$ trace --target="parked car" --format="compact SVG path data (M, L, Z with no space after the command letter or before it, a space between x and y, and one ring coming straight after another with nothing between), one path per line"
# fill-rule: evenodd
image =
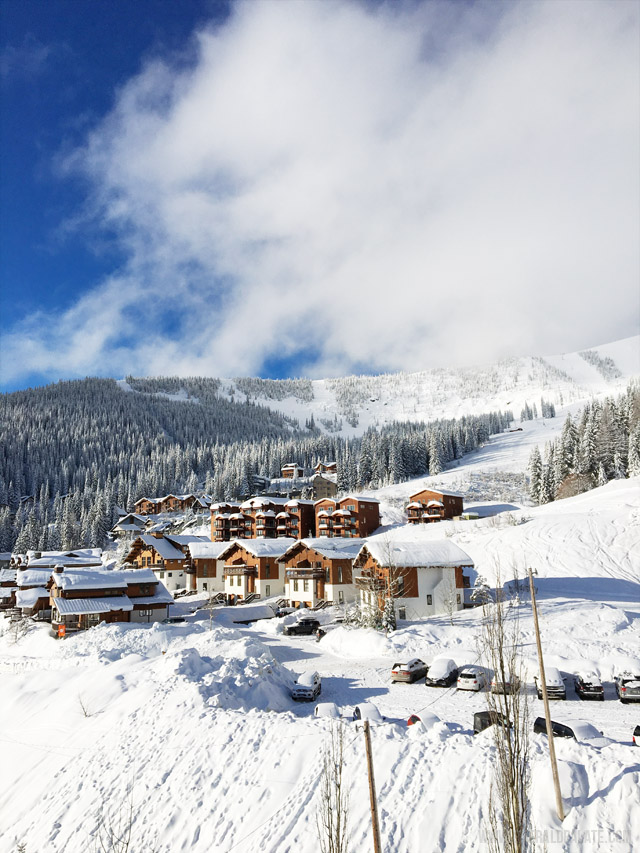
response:
M357 721L360 720L367 720L371 723L377 724L383 722L384 720L377 707L372 703L362 703L355 707L353 713L353 720Z
M575 738L575 735L573 729L566 725L552 721L551 722L552 733L554 737ZM545 717L539 717L534 721L533 732L540 734L547 734Z
M632 739L633 743L637 746L640 746L640 725L637 725L634 730L633 733Z
M609 738L604 737L603 732L599 731L595 726L590 723L581 721L575 721L571 723L571 728L577 741L595 747L601 747L610 745L613 741Z
M477 734L495 724L512 727L513 723L508 723L506 718L502 713L495 711L488 710L474 713L473 724L473 729L474 735Z
M547 667L545 670L545 677L547 697L550 699L557 699L566 700L566 689L565 680L561 675L559 671L556 667ZM539 673L534 676L538 699L543 699L540 675Z
M318 620L312 617L301 617L295 622L289 625L285 625L283 629L283 634L288 635L311 635L321 626Z
M438 658L431 663L426 678L426 686L432 686L447 687L455 683L458 677L458 670L453 660L446 658Z
M420 715L412 714L407 721L407 726L410 726L419 723L426 729L431 729L434 725L442 723L441 719L435 714L425 710L420 713Z
M399 682L406 682L411 683L427 675L428 667L421 659L415 658L405 663L395 663L392 668L391 675L391 679L392 683Z
M163 624L180 624L186 622L186 618L182 616L171 616L165 618L161 620Z
M292 698L297 701L313 701L321 692L321 680L318 672L308 672L300 675L297 680L292 690Z
M457 690L481 691L486 685L486 680L483 670L468 666L459 670L457 685Z
M521 687L520 679L514 675L510 676L508 675L504 681L499 677L494 676L491 683L491 693L496 694L510 694L518 692Z
M576 693L580 699L585 700L593 699L594 700L604 701L604 689L598 676L591 672L580 672L575 674L574 682L574 686Z
M340 713L335 703L331 702L326 702L317 704L314 710L314 716L319 717L325 717L339 719L340 717Z
M640 675L634 672L626 672L621 673L615 677L614 681L618 697L622 703L626 703L636 701L640 701Z
M318 627L315 632L316 638L316 642L318 642L329 632L343 626L340 624L334 623L330 623Z

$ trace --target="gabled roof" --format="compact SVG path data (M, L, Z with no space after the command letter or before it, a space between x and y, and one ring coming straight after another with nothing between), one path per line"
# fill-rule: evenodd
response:
M54 585L63 590L87 590L110 589L119 589L126 590L127 586L127 582L122 578L123 572L98 572L88 571L82 572L70 570L59 573L54 572L52 576Z
M41 599L49 600L49 591L43 587L36 587L23 590L16 590L16 607L27 608L32 607Z
M137 537L136 541L140 540L146 545L155 549L162 559L167 560L183 560L184 556L182 552L165 538L157 538L148 534Z
M228 542L220 542L202 541L200 542L193 542L189 544L188 549L192 559L217 559L229 544Z
M352 560L359 554L366 540L359 538L355 538L347 539L339 537L334 538L324 537L311 537L297 541L287 549L284 556L288 558L295 550L297 546L307 547L315 551L327 559Z
M165 534L165 539L174 544L181 546L189 545L193 542L202 541L211 541L205 536L190 534L181 534L177 535L169 534Z
M227 543L227 547L220 553L219 558L225 557L230 550L235 546L239 546L243 548L252 555L258 557L269 557L280 558L287 550L291 545L295 544L298 540L288 537L283 537L276 539L237 539Z
M470 567L474 565L472 559L460 548L449 540L409 541L386 541L381 537L375 537L366 541L361 550L366 549L380 566L389 566L401 568L410 567L448 567L461 566Z
M445 496L460 498L463 498L463 495L450 491L434 487L424 486L423 488L409 496L411 501L412 500L425 491L427 491Z

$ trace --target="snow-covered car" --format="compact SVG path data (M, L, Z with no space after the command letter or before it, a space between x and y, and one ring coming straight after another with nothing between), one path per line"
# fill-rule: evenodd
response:
M496 694L510 694L518 692L522 686L520 680L516 675L508 676L504 680L500 677L494 676L491 683L491 693Z
M640 702L640 674L626 671L621 673L615 677L614 681L618 697L621 703L634 702Z
M425 662L418 658L414 658L405 663L395 663L392 668L391 675L391 679L392 683L399 682L406 682L411 683L427 675L428 668Z
M436 658L432 663L428 671L425 682L427 686L447 687L455 683L458 677L458 670L454 661L447 658Z
M298 678L291 692L292 698L297 701L313 701L321 692L321 680L318 672L309 672L301 674Z
M457 690L480 691L486 686L486 681L484 671L468 666L459 670L457 684Z
M599 677L594 672L576 672L574 679L574 686L577 696L583 700L595 700L604 701L604 689Z
M546 693L549 699L557 699L566 700L566 690L565 681L556 667L546 667L545 672ZM538 699L543 699L540 675L539 673L534 676Z
M161 620L163 624L181 624L186 622L186 618L182 616L171 616L165 618Z
M633 733L632 737L632 741L636 746L640 746L640 725L637 725L634 730Z
M340 719L340 713L338 708L334 702L325 702L317 704L314 710L314 716L319 717L326 717L336 719Z
M575 738L574 732L572 728L564 724L551 721L551 726L553 737ZM533 732L540 734L547 735L546 722L545 717L539 717L534 721Z
M317 619L310 617L301 617L295 622L289 625L285 625L283 629L283 634L288 636L301 635L311 635L321 626Z
M342 624L336 623L330 623L319 626L315 632L316 638L317 643L328 633L342 626Z
M372 703L362 703L359 705L354 707L353 714L353 720L357 721L360 720L367 720L371 723L377 724L383 722L384 720L377 707Z
M611 739L604 737L603 733L590 723L582 721L573 721L571 724L575 739L580 743L587 744L594 747L601 747L610 745L613 741Z
M473 724L473 731L474 735L483 731L493 725L498 725L507 726L507 720L502 713L492 710L488 710L474 713ZM508 726L512 727L511 722Z
M415 725L419 723L424 728L428 730L438 724L442 723L441 719L434 713L424 710L419 715L413 714L407 719L407 726Z

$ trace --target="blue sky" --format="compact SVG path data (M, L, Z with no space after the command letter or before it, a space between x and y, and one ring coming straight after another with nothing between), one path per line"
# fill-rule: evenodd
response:
M638 332L638 114L638 7L636 3L574 2L454 3L249 0L233 3L157 0L39 0L5 0L0 6L1 135L0 142L0 380L5 390L83 375L339 375L356 371L403 370L589 347Z

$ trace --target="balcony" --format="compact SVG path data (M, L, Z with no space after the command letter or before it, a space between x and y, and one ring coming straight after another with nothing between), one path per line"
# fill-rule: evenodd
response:
M321 568L312 568L298 567L296 568L286 570L286 578L291 580L296 579L301 579L305 580L314 579L320 580L325 578L325 571Z
M249 566L245 564L237 564L232 566L225 566L223 571L224 577L235 576L243 576L257 575L257 568L254 566Z

